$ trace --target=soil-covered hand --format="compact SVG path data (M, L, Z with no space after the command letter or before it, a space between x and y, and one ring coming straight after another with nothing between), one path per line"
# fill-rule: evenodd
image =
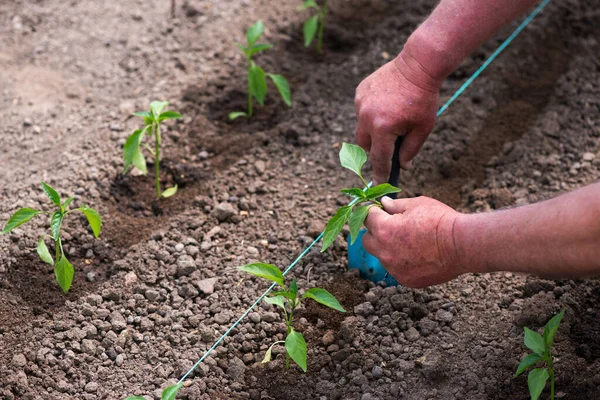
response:
M355 134L356 142L370 153L373 167L373 180L375 185L388 181L396 136L406 135L400 150L400 163L402 168L410 170L414 158L433 128L435 121L439 98L439 90L442 80L429 76L415 59L403 51L396 59L386 64L362 81L356 90L355 103L358 123Z
M453 238L453 225L460 213L438 201L425 197L394 200L384 197L381 202L385 210L375 207L371 208L365 224L369 231L363 236L363 245L368 252L378 258L382 264L396 280L405 286L419 288L446 282L466 272L459 261Z

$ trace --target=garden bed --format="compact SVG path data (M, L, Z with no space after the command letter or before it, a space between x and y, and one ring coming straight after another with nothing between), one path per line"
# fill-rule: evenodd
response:
M235 267L257 259L285 267L320 233L333 210L346 200L336 192L354 179L338 167L337 155L342 142L352 141L355 124L353 93L359 81L395 54L436 2L332 1L322 57L300 46L301 16L295 11L298 1L223 2L190 0L171 21L167 2L95 4L43 0L0 5L0 103L5 112L0 138L0 219L4 222L17 207L47 207L38 182L45 180L61 192L98 209L104 218L104 232L97 241L78 220L65 226L65 245L77 273L70 293L63 295L46 265L36 259L35 244L44 225L39 220L0 238L0 397L8 399L121 399L133 393L159 398L160 389L177 381L267 287L264 282L239 272ZM180 392L183 399L528 399L526 377L512 378L524 352L522 326L539 328L562 307L567 310L556 339L557 392L562 399L593 399L599 391L600 281L554 281L509 274L466 275L450 283L422 290L378 287L347 272L346 244L341 236L326 254L314 249L291 272L302 287L320 285L336 295L349 312L341 318L314 304L299 313L298 328L309 341L308 372L286 371L279 359L267 365L259 364L269 344L285 333L285 325L273 308L261 304L197 369ZM403 196L429 195L469 213L535 202L598 180L600 160L600 63L600 26L593 1L553 2L443 115L410 172L402 173ZM163 133L164 181L182 185L176 197L153 203L152 176L122 176L122 144L137 122L127 116L155 99L168 99L185 119L167 125ZM257 57L265 68L285 74L292 87L294 107L289 109L275 96L250 120L227 121L225 115L244 104L245 64L234 43L243 39L245 29L260 17L266 24L266 37L276 48ZM444 85L442 95L446 100L514 28L513 24L474 53Z

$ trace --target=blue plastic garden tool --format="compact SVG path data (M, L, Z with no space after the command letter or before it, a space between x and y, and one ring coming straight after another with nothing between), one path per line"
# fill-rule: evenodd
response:
M361 277L372 281L376 283L381 281L385 282L387 286L395 286L399 284L385 269L378 259L365 250L362 243L362 238L367 229L362 229L359 233L353 245L351 243L351 237L348 235L348 269L359 269ZM392 159L392 165L390 174L389 183L394 186L398 186L400 174L399 149L404 136L399 136L395 143L394 153ZM396 199L396 193L387 196Z

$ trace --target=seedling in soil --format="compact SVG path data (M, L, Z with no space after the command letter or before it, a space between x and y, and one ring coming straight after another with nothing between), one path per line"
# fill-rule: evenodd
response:
M550 379L551 400L555 399L555 377L553 365L552 348L554 338L566 310L562 310L561 312L548 321L544 328L543 336L536 332L525 327L524 342L525 346L534 352L526 356L522 359L517 369L515 378L537 363L543 363L546 367L533 369L529 372L528 379L528 386L532 400L537 400L544 389L546 385L547 380Z
M29 208L22 208L16 211L10 218L1 232L2 234L6 234L29 221L34 217L41 214L51 215L50 222L50 227L51 235L45 234L41 236L38 242L36 250L41 260L53 266L56 279L63 291L67 293L71 286L74 274L74 269L72 265L65 256L63 249L61 235L61 228L65 217L71 213L77 211L82 212L86 217L94 235L97 239L101 231L102 220L99 214L95 209L87 207L85 204L79 208L67 210L74 198L70 197L61 203L61 198L57 191L42 181L42 187L47 196L50 200L57 208L56 212L41 211ZM54 259L45 243L45 238L49 238L54 241L55 249L55 256Z
M321 252L323 252L332 244L347 222L349 223L351 239L351 243L354 243L371 207L376 207L383 208L378 198L393 193L397 193L401 191L400 189L387 183L382 184L369 188L367 183L362 176L362 167L367 160L367 154L360 146L344 143L339 154L341 166L354 172L360 179L363 185L363 188L358 187L354 188L342 189L341 192L355 199L354 203L339 208L336 213L328 222L324 232Z
M143 139L147 135L149 139L154 138L154 150L146 143L143 144L146 149L155 159L155 182L157 198L167 198L173 196L177 191L177 185L162 191L160 181L160 154L161 136L160 123L166 120L182 118L181 114L173 111L163 111L169 102L153 101L150 105L150 111L142 112L135 112L133 115L143 118L144 122L144 127L133 132L127 139L124 146L124 158L125 168L124 173L128 172L131 166L135 167L145 175L147 174L147 169L146 160L142 151L141 147Z
M303 26L304 43L305 47L309 47L316 36L317 38L317 50L320 54L322 51L323 37L323 33L328 10L328 0L324 0L322 6L318 4L315 0L304 0L303 5L298 7L298 11L302 11L308 9L315 9L316 14L306 20Z
M178 384L170 386L164 389L161 395L161 400L175 400L176 397L178 392L181 388L183 385L183 383L178 383ZM145 397L141 396L129 396L124 400L146 400Z
M253 61L253 55L259 52L267 50L274 47L270 44L256 43L264 31L264 23L260 20L248 29L246 34L247 40L247 46L245 47L238 42L237 45L242 51L247 60L248 68L247 81L248 79L248 108L247 112L236 111L229 114L229 119L233 120L240 117L245 117L250 118L253 114L253 103L254 99L258 102L260 106L264 105L267 89L266 75L271 79L277 88L282 99L287 106L291 108L291 93L288 82L282 75L269 73L265 74L264 70Z
M290 368L290 359L294 361L305 373L307 369L307 348L305 340L301 333L300 333L293 328L293 318L296 310L304 299L311 299L330 308L342 312L346 312L334 296L324 289L320 288L314 288L308 289L301 297L297 296L299 291L295 277L287 289L282 272L274 265L262 263L252 263L238 268L243 271L268 280L274 282L283 289L279 291L271 292L271 297L265 297L264 301L269 304L275 305L281 308L287 325L286 337L284 341L278 341L272 344L268 349L262 362L265 363L271 361L272 350L275 345L283 344L286 351L286 368Z

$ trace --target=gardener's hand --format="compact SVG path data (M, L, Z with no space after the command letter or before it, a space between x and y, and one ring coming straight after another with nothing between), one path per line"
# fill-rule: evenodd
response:
M367 151L369 151L373 167L373 180L375 185L388 181L391 168L391 161L397 136L406 135L400 150L400 163L402 168L410 170L414 158L433 128L439 99L439 91L442 81L429 76L407 52L403 51L396 59L386 64L362 81L356 90L355 101L358 124L355 132L356 142Z
M460 214L442 203L427 197L393 200L385 196L382 200L384 208L372 207L365 222L368 231L363 238L363 245L368 252L378 258L382 264L396 280L405 286L419 288L446 282L466 272L459 261L453 238L453 225Z

